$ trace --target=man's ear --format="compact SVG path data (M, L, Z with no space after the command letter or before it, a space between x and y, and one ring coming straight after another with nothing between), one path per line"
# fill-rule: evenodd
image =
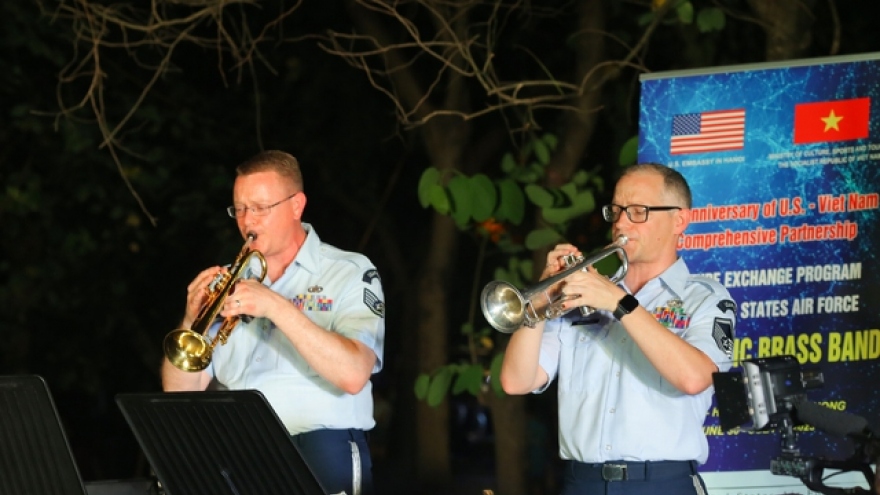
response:
M307 198L305 192L299 192L292 200L295 205L294 211L297 219L301 219L307 202Z
M691 216L691 209L682 209L676 211L674 230L676 235L680 235L684 233L686 229L690 222Z

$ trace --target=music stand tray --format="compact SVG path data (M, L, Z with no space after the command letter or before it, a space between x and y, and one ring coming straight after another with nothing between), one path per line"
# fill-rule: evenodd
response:
M254 390L223 391L128 393L116 395L116 401L161 485L166 495L327 495L302 457L279 418L261 392Z
M45 380L37 375L0 376L0 495L39 495L46 494L69 495L85 495L86 491L55 405Z

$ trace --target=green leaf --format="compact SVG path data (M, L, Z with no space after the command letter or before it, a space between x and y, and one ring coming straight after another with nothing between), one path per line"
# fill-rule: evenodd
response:
M435 407L441 403L449 392L453 375L453 371L450 366L440 368L431 380L427 394L427 402L430 407Z
M416 397L420 400L424 400L427 396L428 390L430 383L430 377L427 373L422 373L418 375L415 383L414 390Z
M501 169L504 173L509 174L513 173L513 172L517 167L516 161L514 159L512 153L508 152L502 158L501 165Z
M638 154L638 136L636 135L627 140L622 147L619 156L619 164L622 166L627 166L636 163Z
M700 32L704 33L723 30L726 24L726 18L724 12L720 9L716 7L709 7L700 10L697 16L697 25Z
M550 150L555 150L558 145L558 138L555 134L549 133L545 133L541 138L544 143L545 143Z
M591 190L585 190L575 195L570 206L563 208L548 208L542 209L542 215L545 220L552 224L563 224L579 216L592 212L595 208L595 202L593 194Z
M534 262L530 259L520 260L519 267L519 273L521 277L525 280L531 280L533 276Z
M483 376L483 369L481 365L472 364L465 367L457 376L452 390L453 394L459 394L465 390L475 396L480 395Z
M546 187L533 184L529 184L525 186L525 191L526 195L532 203L540 207L551 207L554 202L554 197Z
M498 397L503 397L506 395L500 383L500 374L503 361L503 353L498 353L493 358L490 368L490 385L491 387Z
M694 19L694 9L693 4L689 1L685 1L678 4L675 9L678 18L681 23L686 24L692 24Z
M655 13L653 11L649 11L639 16L638 15L637 24L640 28L646 26L653 22L655 17Z
M472 217L477 222L482 222L490 218L495 210L498 199L498 192L493 181L483 174L477 174L470 178L470 189L472 196Z
M473 333L473 324L468 322L463 324L460 331L462 335L466 335L465 336L474 334Z
M574 191L567 191L563 189L552 189L534 184L529 184L525 186L525 192L530 201L537 206L544 208L551 207L560 207L572 204L568 194Z
M445 215L450 213L451 209L451 201L446 189L444 187L435 184L429 188L429 195L430 203L437 212Z
M503 179L498 184L498 188L500 196L496 213L496 220L501 221L507 221L515 225L521 224L525 214L525 197L522 190L516 182L511 179Z
M526 238L525 243L528 249L532 250L536 250L562 242L565 239L557 232L551 228L535 229L529 233Z
M465 227L472 217L473 203L473 196L471 188L471 182L468 177L461 175L457 175L448 183L448 188L451 198L451 215L459 227Z
M534 140L534 152L537 159L541 164L546 166L550 161L551 156L550 151L545 142L541 140Z
M582 170L578 170L573 176L571 181L575 186L582 187L588 183L590 176L586 171Z
M424 170L419 180L418 187L418 199L423 208L426 208L432 204L431 197L431 191L434 187L439 185L440 177L440 171L433 167L429 167Z

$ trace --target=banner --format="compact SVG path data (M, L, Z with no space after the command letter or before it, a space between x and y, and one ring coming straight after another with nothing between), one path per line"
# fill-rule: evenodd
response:
M880 199L880 53L861 57L843 57L644 75L641 79L639 161L663 163L679 170L691 184L694 201L691 223L678 248L692 272L716 279L727 287L738 305L734 361L736 371L745 360L792 354L803 367L821 370L825 383L807 392L808 399L836 411L857 415L880 427L880 273L877 269ZM776 476L770 472L771 461L782 453L778 431L721 430L717 406L712 407L704 427L710 442L710 460L701 468L713 494L810 493L798 479ZM844 460L854 452L854 441L806 426L796 428L795 446L802 456ZM844 478L842 484L865 479L858 474Z

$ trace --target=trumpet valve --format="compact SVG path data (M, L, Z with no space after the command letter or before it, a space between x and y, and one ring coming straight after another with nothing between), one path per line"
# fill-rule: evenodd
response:
M216 292L219 287L224 287L228 282L231 276L228 272L224 271L217 274L207 287L208 294Z
M570 268L579 264L584 260L584 257L573 254L562 255L561 260L563 264L566 269Z

